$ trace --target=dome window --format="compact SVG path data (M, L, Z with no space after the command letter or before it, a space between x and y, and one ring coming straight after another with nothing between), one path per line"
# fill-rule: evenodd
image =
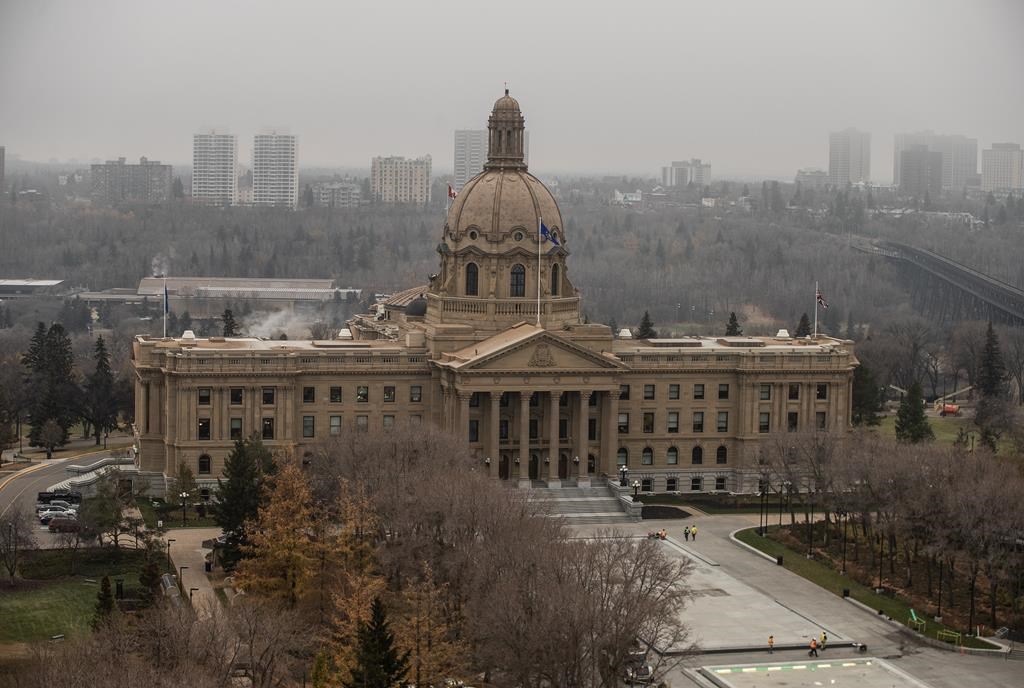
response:
M514 235L514 239L517 241L522 241L524 237L524 235L522 231L516 231Z
M472 240L476 240L478 238L478 234L475 230L471 230L468 234L470 239Z
M521 264L516 264L511 269L510 292L510 297L525 297L526 275L525 267Z
M469 263L466 268L465 287L465 295L470 296L478 296L478 266L474 263Z

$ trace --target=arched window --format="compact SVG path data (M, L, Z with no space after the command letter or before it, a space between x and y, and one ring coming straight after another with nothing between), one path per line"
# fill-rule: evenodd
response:
M703 464L703 449L699 446L695 446L692 450L691 456L692 458L692 464Z
M210 455L204 454L199 456L198 461L198 474L203 475L211 473L211 467L212 461Z
M727 446L722 445L717 448L716 453L716 462L719 464L723 464L727 463Z
M625 448L621 448L618 450L617 457L618 465L623 466L628 465L628 450Z
M666 459L667 464L672 465L678 464L678 449L675 447L670 447L667 452Z
M526 282L526 274L525 267L521 264L515 264L511 270L510 297L521 297L525 296Z
M478 266L474 263L470 263L466 266L465 289L465 295L470 296L474 296L478 295Z
M560 271L560 267L557 263L552 266L551 277L551 296L559 296Z
M653 450L649 447L645 447L642 452L642 465L653 465Z

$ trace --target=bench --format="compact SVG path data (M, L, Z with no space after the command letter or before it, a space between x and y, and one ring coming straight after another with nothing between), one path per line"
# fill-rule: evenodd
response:
M908 619L908 625L920 633L925 633L926 627L926 622L918 618L914 609L910 608L910 615Z
M961 637L961 633L944 629L939 629L936 636L939 641L951 642L957 645L962 644Z

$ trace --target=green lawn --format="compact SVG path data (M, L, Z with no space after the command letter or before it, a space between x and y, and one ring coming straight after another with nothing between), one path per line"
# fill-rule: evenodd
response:
M910 606L899 599L883 595L840 574L831 568L813 559L807 559L804 553L797 552L767 537L758 536L755 527L736 533L737 539L775 558L779 555L783 555L784 567L800 576L837 595L842 595L843 588L848 588L852 598L873 609L880 610L893 619L905 624L910 615ZM970 637L963 637L964 646L978 648L999 649L983 640ZM927 618L926 634L933 639L939 629L954 630Z
M170 503L166 503L159 499L153 499L146 497L140 497L136 499L136 503L148 528L152 529L157 527L157 521L162 520L165 528L182 527L182 512L180 503L176 506ZM207 508L205 516L200 517L195 508L189 507L186 512L186 518L185 527L211 527L217 525Z
M942 417L927 417L938 444L952 444L956 441L959 429L963 428L966 432L975 428L972 419L952 416ZM889 437L895 438L895 415L883 417L878 428L881 433Z
M26 582L14 591L0 587L0 642L24 642L47 639L60 634L70 636L89 630L101 577L106 574L111 577L112 589L116 592L115 579L123 578L126 597L132 596L134 589L138 587L138 578L143 560L143 552L122 550L119 554L108 548L83 550L79 553L75 576L68 575L71 566L66 552L55 550L39 550L32 552L30 557L21 568Z

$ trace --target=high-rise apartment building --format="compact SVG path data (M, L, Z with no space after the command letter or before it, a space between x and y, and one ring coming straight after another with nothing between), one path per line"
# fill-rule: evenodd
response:
M337 182L326 182L313 185L313 196L315 205L319 207L348 208L359 207L362 198L361 187L359 183L350 181L341 181Z
M900 152L901 164L901 176L898 188L901 194L922 198L927 194L933 197L938 196L942 190L943 157L940 152L930 150L924 143L908 147Z
M977 173L977 161L978 155L977 140L960 135L939 135L929 131L924 132L896 134L894 146L894 185L902 188L902 152L916 146L925 146L929 151L941 153L942 158L942 178L941 187L943 191L962 191Z
M487 157L488 141L488 130L456 130L454 134L454 154L453 163L454 177L453 188L458 192L471 179L482 171ZM524 131L524 157L528 164L529 158L529 131Z
M1024 152L1019 144L1011 143L994 143L991 148L982 151L982 190L987 191L1015 191L1024 190Z
M824 170L813 168L798 169L795 179L795 183L799 185L802 189L815 190L815 191L824 189L829 184L829 174Z
M298 203L298 145L296 136L277 130L269 130L254 137L252 173L253 185L253 204L257 206L270 206L296 208Z
M830 133L829 146L829 177L832 184L838 187L843 187L849 184L870 183L870 153L871 137L870 133L860 131L854 128L849 128L844 130Z
M238 203L237 158L237 140L235 136L222 130L208 129L194 135L193 150L192 196L194 201L214 205L234 205Z
M371 165L371 191L374 201L385 203L405 203L428 204L431 197L431 155L415 159L408 159L396 156L386 157L373 157Z
M138 164L128 164L124 157L91 166L91 195L94 202L112 204L129 202L144 203L162 203L170 200L172 183L172 166L141 157Z
M667 188L674 187L684 187L692 183L696 186L703 186L709 184L711 179L711 164L702 162L701 159L692 159L688 161L674 161L668 166L662 167L662 186Z

